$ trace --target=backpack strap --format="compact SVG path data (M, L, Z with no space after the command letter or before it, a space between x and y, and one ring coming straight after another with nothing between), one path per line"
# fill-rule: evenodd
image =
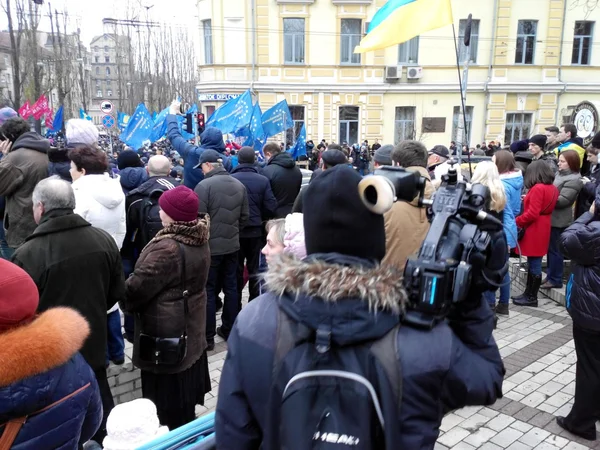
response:
M376 358L383 368L394 394L396 402L398 414L399 416L402 402L402 368L399 360L398 351L398 335L401 324L398 324L380 339L372 343L370 347L370 352Z

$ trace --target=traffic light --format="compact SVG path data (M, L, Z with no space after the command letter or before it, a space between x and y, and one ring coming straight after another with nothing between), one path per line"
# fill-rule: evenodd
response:
M185 115L185 117L184 128L187 133L192 134L193 134L193 114L191 113L189 113Z
M205 129L205 115L202 113L198 113L197 116L197 123L198 135L202 134L202 133Z

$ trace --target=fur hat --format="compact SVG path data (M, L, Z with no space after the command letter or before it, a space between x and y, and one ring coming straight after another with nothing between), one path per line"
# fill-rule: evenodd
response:
M69 145L77 144L90 145L94 145L98 144L99 134L98 130L92 122L84 119L70 119L66 125L66 138Z
M159 198L159 207L171 218L177 222L192 222L198 218L199 210L199 200L197 194L192 190L184 186L179 186L173 189L165 191Z
M22 269L14 264L0 258L0 333L24 323L31 321L35 315L39 302L39 295L37 287L30 276Z

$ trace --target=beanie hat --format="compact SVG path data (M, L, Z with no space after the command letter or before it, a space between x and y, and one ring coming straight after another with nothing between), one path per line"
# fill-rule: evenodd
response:
M384 220L383 216L373 213L366 208L359 197L358 185L362 178L356 171L346 165L340 165L324 171L310 183L304 196L304 226L306 249L308 255L318 253L337 253L372 260L381 261L386 254Z
M177 222L191 222L197 219L199 211L199 201L198 197L194 191L184 186L179 186L173 189L165 191L159 198L159 207L171 218Z
M285 221L284 250L282 252L292 254L299 259L306 257L306 251L303 218L303 214L299 213L294 213L286 216Z
M510 151L514 153L515 153L528 150L528 140L524 140L516 141L511 144L510 147Z
M94 145L98 143L99 133L95 125L90 121L83 119L70 119L66 125L66 135L67 143L71 145L75 144Z
M10 118L19 116L18 115L18 113L13 109L9 107L5 107L0 109L0 124L1 126L4 122Z
M137 153L131 150L126 150L119 154L117 160L117 164L120 171L128 167L144 167L144 164L141 160Z
M544 135L539 134L533 136L529 139L529 143L532 143L539 146L539 147L543 149L546 145L547 141L547 137Z
M37 287L30 276L22 269L14 264L0 258L0 333L32 319L35 315L39 301L39 295Z
M591 142L592 147L597 148L595 149L600 149L600 132L599 132L595 134Z
M378 149L375 153L373 158L375 162L381 165L388 166L393 165L392 156L391 157L394 146L392 145L385 145Z
M252 147L242 147L237 154L238 158L238 163L243 164L254 164L256 158L254 150Z

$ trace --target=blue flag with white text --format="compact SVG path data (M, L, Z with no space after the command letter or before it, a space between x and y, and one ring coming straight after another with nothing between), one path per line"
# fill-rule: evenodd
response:
M234 133L236 137L246 137L246 138L242 145L245 146L253 146L256 140L264 140L264 131L262 125L262 112L260 107L258 103L256 103L253 108L252 117L249 124L246 127L242 128Z
M154 120L152 131L150 138L150 142L155 142L159 140L165 136L167 129L167 125L166 118L169 113L169 108L166 108L160 112L153 120Z
M249 124L252 116L253 108L252 96L249 89L244 94L228 101L217 109L210 117L206 123L206 127L214 127L218 129L224 134L233 133Z
M140 103L137 107L133 115L130 119L126 129L120 136L121 141L122 141L136 150L142 147L144 141L149 140L152 131L153 123L151 115L144 104Z
M64 117L64 112L62 104L57 111L53 121L52 128L53 131L58 131L62 129L63 125Z
M301 130L294 146L287 151L291 154L294 159L296 159L301 156L306 155L306 131L305 126L303 123Z
M262 126L266 137L270 137L283 132L294 125L292 117L286 100L283 100L265 112L262 116Z

